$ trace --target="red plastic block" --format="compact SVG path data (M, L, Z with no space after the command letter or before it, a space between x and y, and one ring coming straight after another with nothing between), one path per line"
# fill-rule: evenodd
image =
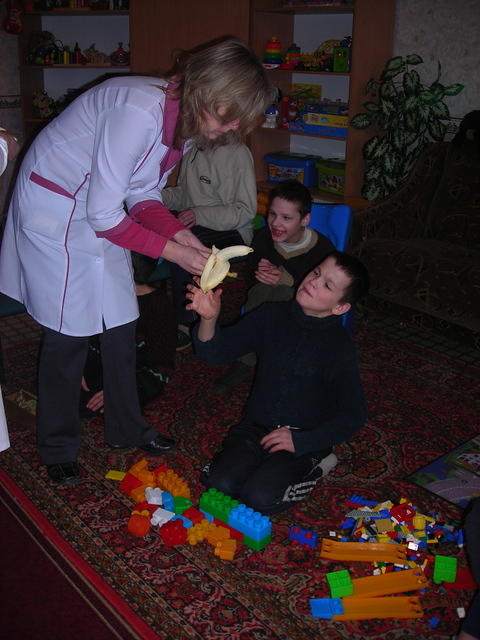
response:
M163 541L167 546L173 546L183 544L187 541L187 529L185 528L180 520L171 520L163 525L159 530L159 534Z

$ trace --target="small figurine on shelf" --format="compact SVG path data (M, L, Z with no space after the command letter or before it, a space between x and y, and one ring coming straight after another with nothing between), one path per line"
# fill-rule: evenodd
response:
M264 53L263 63L263 67L267 69L271 69L276 68L281 65L282 59L281 44L277 37L273 36L267 43Z
M265 112L265 121L260 125L264 128L276 128L279 114L279 110L277 104L271 104Z
M291 44L287 50L284 62L280 66L281 69L295 69L299 65L301 58L301 49L294 43Z
M82 52L84 56L87 64L93 64L100 65L105 64L105 65L109 63L109 56L101 51L96 50L94 42L93 44Z
M117 66L128 66L130 61L130 54L123 49L123 42L118 42L118 48L115 52L111 54L110 59L112 65Z
M339 46L334 47L333 54L333 72L349 72L350 68L350 63L351 43L352 39L351 36L347 36L340 42Z

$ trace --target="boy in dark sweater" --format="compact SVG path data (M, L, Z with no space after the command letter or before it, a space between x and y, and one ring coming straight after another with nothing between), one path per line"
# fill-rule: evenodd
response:
M214 487L265 514L276 513L307 497L317 482L337 462L331 447L348 439L365 424L366 408L353 342L341 324L341 317L368 288L368 275L363 265L356 259L344 253L334 251L306 276L298 288L295 300L263 305L242 317L238 323L229 327L217 327L217 320L220 310L221 289L204 293L192 284L188 286L189 307L201 316L200 325L194 331L194 343L198 356L210 364L224 364L246 353L255 352L258 358L256 375L240 424L231 428L219 451L201 477L206 487Z
M311 204L311 196L309 190L299 182L291 180L281 182L270 191L266 219L267 225L256 232L251 245L254 251L247 257L246 280L248 292L244 311L251 311L266 302L286 301L293 298L295 290L306 274L322 261L327 254L334 250L334 246L326 236L309 227ZM250 379L255 361L255 354L247 354L234 363L224 375L214 382L213 391L216 395L224 395L240 384Z

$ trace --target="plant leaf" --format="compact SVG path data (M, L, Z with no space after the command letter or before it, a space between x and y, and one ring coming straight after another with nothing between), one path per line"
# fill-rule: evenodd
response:
M441 100L444 96L445 92L445 88L442 84L438 82L434 82L431 86L430 89L434 95L435 95L437 100Z
M416 70L412 70L405 73L403 77L403 88L406 95L416 94L420 91L421 87L420 80L420 76Z
M401 151L407 146L406 141L406 134L404 130L396 128L391 137L393 147L398 151Z
M399 56L396 56L389 59L385 65L384 72L397 71L395 72L403 71L405 67L405 62L403 57Z
M365 182L362 188L361 192L363 197L368 200L373 201L380 199L381 193L379 186L379 181L369 182L369 183Z
M370 114L362 112L353 116L350 120L350 124L353 128L358 129L365 129L369 127L373 124L374 119Z
M447 128L445 124L438 120L433 120L428 123L428 130L430 135L435 141L439 142L443 141Z
M381 136L374 136L366 142L363 148L363 154L365 159L367 160L374 157L378 148L380 145L382 138Z
M406 63L410 65L416 65L422 63L423 63L423 59L417 54L411 54L406 56Z
M437 98L434 92L433 92L429 90L425 90L420 92L419 96L422 101L427 104L432 104L436 102L437 102Z
M378 81L373 78L371 78L367 83L365 89L365 94L371 94L376 95L377 93L378 83L379 85Z
M366 110L371 112L374 113L378 112L379 110L379 105L376 103L369 101L365 103L364 102L363 106Z
M419 107L420 101L418 96L416 95L411 95L406 98L406 99L403 104L404 112L407 113L415 111Z
M455 84L445 87L445 95L452 96L458 95L464 88L464 85L459 83L455 83Z
M430 107L431 113L437 117L435 118L442 119L450 119L450 114L448 106L442 101L440 101Z

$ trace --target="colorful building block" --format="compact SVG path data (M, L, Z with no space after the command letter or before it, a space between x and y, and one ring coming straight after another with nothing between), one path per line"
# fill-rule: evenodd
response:
M256 551L260 551L268 545L271 541L272 537L270 533L268 536L261 540L257 540L244 535L243 544Z
M330 572L325 575L330 589L331 598L337 598L352 595L354 592L352 581L348 570L340 570L338 571Z
M289 528L289 537L292 541L315 550L318 542L318 534L314 532L303 529L297 526L294 526Z
M175 514L171 511L158 507L153 513L151 517L151 524L154 526L163 526L167 522L171 520L175 517Z
M230 538L218 541L216 545L214 550L214 554L222 559L227 560L233 560L236 551L237 545L236 541Z
M327 619L332 619L333 615L343 614L344 610L341 599L337 598L322 598L320 599L310 599L311 615L318 618Z
M213 488L211 488L201 494L199 504L200 508L213 516L223 522L228 523L228 517L231 511L239 505L239 502L217 490Z
M227 523L234 528L250 538L259 541L264 539L271 534L272 528L271 522L269 518L240 503L237 507L230 512Z
M185 543L187 539L187 529L185 528L180 520L171 520L158 529L159 534L163 541L165 545L170 546L180 545Z
M433 579L434 583L438 584L442 582L455 582L457 570L457 560L456 558L440 555L436 555L434 564Z

